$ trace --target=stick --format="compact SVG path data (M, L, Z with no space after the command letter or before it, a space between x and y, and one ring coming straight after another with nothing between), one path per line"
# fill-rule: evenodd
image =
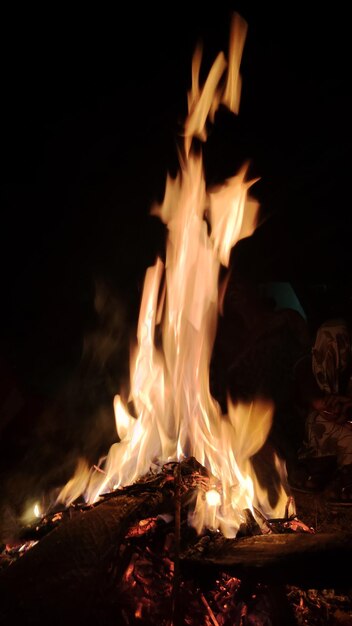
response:
M174 566L173 589L173 603L172 612L173 616L172 623L173 626L181 626L180 597L180 550L181 528L181 496L180 492L181 470L180 463L177 463L174 474L175 476L175 545Z
M216 618L212 610L203 593L201 593L200 596L201 599L208 612L210 618L214 626L219 626L219 623Z

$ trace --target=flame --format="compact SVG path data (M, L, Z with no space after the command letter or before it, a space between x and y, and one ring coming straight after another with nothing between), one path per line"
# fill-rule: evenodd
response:
M34 515L36 518L40 518L41 516L40 508L38 503L37 502L34 506L33 511Z
M235 13L232 18L229 47L229 62L228 64L223 53L219 53L211 68L202 90L199 86L199 76L202 58L202 48L198 46L193 57L192 68L192 86L191 91L188 95L188 106L189 114L185 123L185 148L187 156L194 136L205 142L207 136L205 127L208 117L212 122L219 105L223 104L234 113L238 114L241 90L240 64L247 31L247 24L239 14ZM220 82L226 69L227 69L225 85Z
M234 112L238 112L241 84L239 70L247 25L237 14L232 21L229 63L222 53L217 57L202 88L198 85L202 50L196 49L192 69L192 89L188 96L189 113L184 126L184 143L180 155L180 170L176 178L167 177L164 201L151 209L167 226L168 232L165 266L160 258L146 272L137 331L137 340L131 355L129 405L134 407L132 416L119 394L114 401L116 425L119 441L111 447L100 472L90 472L84 463L80 462L76 474L60 493L59 499L69 504L83 491L87 500L92 503L106 490L130 484L150 470L170 461L193 455L211 473L211 486L206 495L200 489L188 521L200 532L205 526L221 530L228 537L235 536L242 520L244 509L259 510L272 517L283 514L287 497L281 486L274 507L269 502L268 494L260 487L251 463L251 457L263 446L271 426L273 406L259 398L249 406L228 404L228 415L222 415L220 407L209 391L209 368L217 324L219 295L218 284L220 264L228 266L231 249L238 240L251 234L256 226L258 204L248 197L248 190L253 182L246 179L248 166L244 165L236 175L215 189L207 190L201 155L191 150L194 136L205 142L207 118L212 120L221 102Z
M21 520L24 525L28 525L33 523L37 520L42 517L42 508L40 502L34 502L32 501L27 503L23 512L22 511Z

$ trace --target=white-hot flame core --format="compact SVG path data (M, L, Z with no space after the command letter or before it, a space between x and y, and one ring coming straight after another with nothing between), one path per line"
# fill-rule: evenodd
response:
M191 149L193 136L206 140L206 122L222 101L234 111L238 110L240 87L239 69L246 27L237 15L232 28L231 58L228 64L223 54L218 56L203 87L199 88L200 50L194 56L192 77L192 92L188 95L189 115L185 124L185 138L183 155L180 159L180 172L174 180L168 176L163 204L152 209L167 226L168 233L165 268L160 258L146 273L139 318L136 345L131 356L130 379L130 401L133 405L135 416L130 415L120 396L116 396L114 403L117 431L120 441L111 447L101 472L90 471L81 463L74 478L64 487L59 499L70 503L83 491L89 502L95 501L103 491L130 484L150 470L172 460L193 456L211 472L216 488L205 493L199 490L190 521L199 532L205 526L221 529L226 536L235 536L242 519L243 510L257 508L272 516L283 515L287 497L282 489L274 512L254 475L250 459L264 444L271 426L272 408L268 403L257 401L248 406L229 404L228 415L224 416L209 390L209 370L218 317L218 280L220 264L228 265L231 248L240 238L252 234L256 224L257 204L246 197L250 184L246 179L247 167L215 190L207 191L201 155L195 155ZM227 66L226 80L220 83ZM210 225L204 218L209 213Z
M212 489L207 492L206 493L206 500L209 506L211 506L215 507L220 505L221 503L221 496L219 492L215 489Z

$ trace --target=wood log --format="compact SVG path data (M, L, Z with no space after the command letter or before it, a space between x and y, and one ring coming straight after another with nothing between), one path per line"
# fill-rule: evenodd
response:
M115 495L89 510L75 513L71 520L64 521L3 572L0 577L0 624L20 623L24 625L59 624L101 624L105 626L127 623L120 611L116 592L119 580L127 564L119 552L129 527L137 521L169 509L174 495L174 486L168 477L162 477L154 485L137 485ZM275 585L291 584L311 588L348 588L351 584L352 533L334 533L316 534L302 533L259 535L228 540L218 533L206 535L181 554L181 568L185 577L196 576L209 584L209 580L221 570L241 579L249 588L258 582ZM113 566L117 570L115 578L112 572ZM201 553L197 547L202 546Z
M349 588L352 582L352 533L327 533L321 534L295 533L293 534L282 534L260 535L231 540L221 539L209 543L206 549L200 553L195 550L184 552L181 558L183 571L201 576L210 576L211 570L226 571L239 578L274 584L290 584L308 588L334 588L338 587Z
M98 624L123 623L115 613L114 622L110 621L108 597L111 592L111 578L108 574L111 561L118 560L118 550L129 526L134 522L157 512L168 494L167 490L160 489L150 493L132 494L126 493L110 499L87 511L76 514L74 518L60 525L3 572L0 577L0 624L38 625L43 624Z

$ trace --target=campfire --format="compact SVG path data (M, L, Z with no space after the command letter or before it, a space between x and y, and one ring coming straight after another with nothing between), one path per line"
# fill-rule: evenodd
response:
M220 266L228 267L231 249L241 238L249 236L255 228L258 203L248 196L248 190L255 181L246 181L248 166L244 165L234 177L214 189L207 189L202 160L201 145L207 138L206 126L221 104L237 114L239 107L241 84L240 65L247 24L236 14L232 23L228 62L222 52L217 57L202 88L199 84L202 55L200 47L196 50L192 65L192 86L188 98L188 113L179 150L180 171L175 179L168 177L163 203L152 208L152 213L164 221L168 231L165 263L159 257L154 266L147 269L141 303L136 343L131 356L129 396L124 400L118 394L114 401L116 428L120 441L113 445L98 471L91 471L81 462L75 475L59 494L60 501L68 505L83 493L87 503L95 503L102 493L131 484L151 470L158 471L166 463L193 457L208 470L212 478L207 492L199 491L189 522L200 533L204 527L219 529L227 537L235 537L243 520L242 511L249 508L255 516L258 509L264 517L283 517L288 495L281 482L273 507L262 490L249 460L264 444L271 426L272 408L269 403L258 399L249 406L228 404L228 412L225 416L209 391L209 371L219 309L218 283ZM283 477L284 471L277 457L276 466ZM134 412L129 412L127 402Z
M248 164L244 164L238 173L215 188L207 188L202 161L202 145L207 139L207 128L221 105L238 114L241 89L240 63L248 25L237 14L232 19L228 59L222 52L217 56L204 83L200 85L202 50L197 47L192 64L192 85L188 97L188 111L179 148L179 172L175 178L167 177L164 201L151 210L166 225L168 236L164 261L160 258L146 272L135 344L131 352L130 388L113 399L118 440L93 469L80 459L75 474L60 491L53 506L43 515L37 503L34 513L39 521L24 528L19 545L7 547L2 554L2 614L9 620L17 612L26 623L67 623L67 618L105 624L282 624L305 623L310 597L294 585L326 587L336 581L335 561L351 557L350 537L317 534L296 516L295 503L286 482L285 462L274 453L271 460L272 483L265 489L251 461L264 446L271 428L273 408L269 401L258 397L249 404L233 403L229 397L226 415L210 392L209 375L213 345L227 281L219 287L220 267L228 268L231 250L240 239L251 235L256 226L259 205L248 193L255 180L248 180ZM329 604L322 591L319 605ZM60 618L51 612L60 606ZM291 585L288 595L282 585Z

